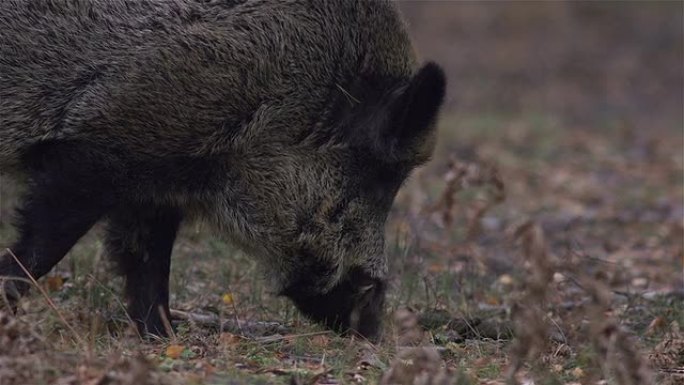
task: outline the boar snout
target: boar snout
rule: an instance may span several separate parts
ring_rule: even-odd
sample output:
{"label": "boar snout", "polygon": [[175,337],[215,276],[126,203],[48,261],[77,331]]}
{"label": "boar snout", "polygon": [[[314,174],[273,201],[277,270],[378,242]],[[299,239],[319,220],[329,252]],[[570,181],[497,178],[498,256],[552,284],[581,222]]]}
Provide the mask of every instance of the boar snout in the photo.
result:
{"label": "boar snout", "polygon": [[312,320],[320,323],[331,329],[344,334],[351,332],[356,333],[373,342],[377,342],[381,333],[381,327],[384,310],[386,284],[384,280],[373,277],[359,268],[353,268],[347,275],[340,280],[336,286],[324,293],[314,291],[294,284],[281,293],[290,298],[299,310]]}

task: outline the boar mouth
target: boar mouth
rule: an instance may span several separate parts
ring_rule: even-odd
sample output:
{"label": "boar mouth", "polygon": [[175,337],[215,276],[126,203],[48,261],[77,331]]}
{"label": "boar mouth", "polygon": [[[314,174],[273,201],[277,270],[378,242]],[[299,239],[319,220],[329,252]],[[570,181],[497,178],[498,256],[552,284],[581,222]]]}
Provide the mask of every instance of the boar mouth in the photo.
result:
{"label": "boar mouth", "polygon": [[381,322],[384,311],[385,284],[382,280],[372,277],[359,268],[353,268],[348,273],[338,284],[328,291],[323,293],[312,290],[310,286],[304,284],[300,281],[289,286],[280,293],[291,299],[299,310],[307,317],[339,333],[355,332],[374,342],[379,338]]}

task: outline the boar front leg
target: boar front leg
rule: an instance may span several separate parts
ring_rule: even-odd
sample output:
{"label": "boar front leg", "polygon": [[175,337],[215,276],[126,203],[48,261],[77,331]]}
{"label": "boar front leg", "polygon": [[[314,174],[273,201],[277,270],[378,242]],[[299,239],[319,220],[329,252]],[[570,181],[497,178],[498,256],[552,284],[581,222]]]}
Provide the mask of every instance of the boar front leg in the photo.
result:
{"label": "boar front leg", "polygon": [[132,205],[120,210],[114,210],[108,219],[107,238],[107,245],[110,256],[114,258],[126,280],[125,293],[128,305],[128,312],[142,336],[149,334],[164,336],[168,335],[166,326],[170,320],[169,305],[169,279],[171,251],[181,219],[181,213],[176,209],[168,207],[144,207],[137,205]]}
{"label": "boar front leg", "polygon": [[[10,249],[32,277],[37,279],[48,273],[111,206],[114,198],[109,178],[97,162],[83,161],[90,156],[82,152],[79,147],[67,143],[47,142],[36,146],[24,156],[24,165],[28,173],[28,189],[17,212],[16,227],[19,239]],[[0,290],[9,303],[10,307],[15,308],[16,302],[30,287],[26,280],[26,274],[9,253],[0,252],[0,277],[6,278],[0,286]],[[17,277],[25,280],[11,279]]]}

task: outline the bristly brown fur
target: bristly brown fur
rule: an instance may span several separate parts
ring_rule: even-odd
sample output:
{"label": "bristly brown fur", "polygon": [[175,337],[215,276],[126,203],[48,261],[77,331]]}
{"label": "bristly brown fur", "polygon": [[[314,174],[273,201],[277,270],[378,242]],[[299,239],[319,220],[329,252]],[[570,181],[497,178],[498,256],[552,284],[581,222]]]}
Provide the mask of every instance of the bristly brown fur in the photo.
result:
{"label": "bristly brown fur", "polygon": [[[377,333],[384,295],[387,264],[383,255],[383,225],[395,193],[412,168],[426,160],[432,150],[435,120],[444,95],[444,75],[437,65],[429,63],[416,72],[416,62],[408,36],[394,6],[387,1],[106,0],[12,0],[0,2],[0,170],[28,174],[29,190],[18,216],[19,239],[13,248],[37,277],[47,273],[98,219],[108,220],[107,246],[126,276],[130,312],[143,331],[164,334],[160,319],[168,315],[168,269],[171,250],[181,218],[198,217],[212,221],[220,233],[260,259],[276,290],[288,296],[309,316],[338,329],[352,328],[371,336]],[[0,258],[0,275],[22,275],[7,257]],[[5,291],[16,298],[27,289],[6,283]],[[339,308],[320,305],[334,298],[345,305]]]}

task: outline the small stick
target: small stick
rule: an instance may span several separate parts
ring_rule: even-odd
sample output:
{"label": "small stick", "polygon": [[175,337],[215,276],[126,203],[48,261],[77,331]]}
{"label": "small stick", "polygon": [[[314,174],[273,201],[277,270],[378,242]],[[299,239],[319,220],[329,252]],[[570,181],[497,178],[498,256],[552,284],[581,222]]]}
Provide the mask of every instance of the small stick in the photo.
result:
{"label": "small stick", "polygon": [[172,327],[171,323],[166,314],[162,305],[158,305],[157,310],[159,313],[164,327],[167,333],[167,335],[171,337],[172,341],[176,342],[177,338],[177,337]]}
{"label": "small stick", "polygon": [[212,314],[202,314],[194,313],[171,309],[170,312],[172,318],[193,322],[201,326],[213,328],[217,328],[223,331],[241,332],[242,330],[257,329],[264,331],[272,330],[277,333],[284,333],[288,330],[283,326],[274,322],[252,322],[242,321],[238,324],[235,320],[226,320],[222,322],[219,316]]}
{"label": "small stick", "polygon": [[271,343],[291,339],[303,337],[311,337],[320,335],[324,335],[331,334],[331,331],[318,331],[320,332],[315,332],[299,334],[279,335],[262,337],[255,339],[259,342],[266,343]]}
{"label": "small stick", "polygon": [[238,330],[242,331],[242,326],[239,319],[238,314],[238,310],[235,302],[235,298],[233,297],[232,296],[231,304],[233,309],[235,322],[237,326]]}

